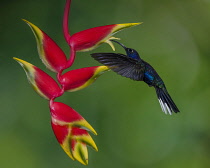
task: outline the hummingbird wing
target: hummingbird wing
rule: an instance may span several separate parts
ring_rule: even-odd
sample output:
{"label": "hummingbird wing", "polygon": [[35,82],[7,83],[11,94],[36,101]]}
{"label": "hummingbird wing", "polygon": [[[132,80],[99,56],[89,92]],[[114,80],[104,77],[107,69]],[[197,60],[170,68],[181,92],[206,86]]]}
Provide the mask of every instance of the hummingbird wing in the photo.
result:
{"label": "hummingbird wing", "polygon": [[90,55],[97,61],[108,67],[115,72],[120,75],[137,81],[142,81],[144,77],[144,74],[145,66],[142,65],[138,60],[134,59],[122,54],[112,53],[94,53]]}

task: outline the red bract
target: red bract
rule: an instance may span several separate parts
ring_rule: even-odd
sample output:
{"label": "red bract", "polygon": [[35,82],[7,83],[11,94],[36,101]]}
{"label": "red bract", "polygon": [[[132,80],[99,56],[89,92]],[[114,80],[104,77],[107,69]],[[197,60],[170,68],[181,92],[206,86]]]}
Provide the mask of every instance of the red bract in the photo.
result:
{"label": "red bract", "polygon": [[114,50],[115,50],[113,45],[110,40],[113,39],[119,39],[111,36],[125,28],[131,27],[137,25],[141,23],[126,23],[124,24],[116,24],[103,26],[91,28],[86,30],[84,30],[74,34],[70,37],[69,44],[75,51],[89,51],[94,49],[104,42],[109,44],[112,48]]}
{"label": "red bract", "polygon": [[51,70],[51,71],[58,72],[63,71],[61,70],[65,69],[67,61],[65,54],[55,42],[44,32],[36,26],[28,21],[23,19],[30,27],[32,30],[36,38],[39,55],[41,59],[47,68]]}
{"label": "red bract", "polygon": [[87,121],[85,121],[83,117],[73,109],[67,105],[63,103],[57,102],[51,102],[50,105],[51,114],[54,121],[54,122],[59,123],[59,122],[66,123],[72,123],[70,124],[79,127],[83,127],[97,135],[96,131],[93,129]]}
{"label": "red bract", "polygon": [[67,91],[71,92],[80,90],[90,85],[91,84],[100,76],[106,71],[110,69],[106,66],[95,66],[93,67],[88,67],[74,70],[67,72],[60,77],[60,82],[63,86],[65,91]]}
{"label": "red bract", "polygon": [[16,58],[14,58],[23,68],[25,71],[28,79],[31,84],[36,92],[41,96],[44,98],[49,99],[53,99],[60,96],[63,92],[60,88],[59,86],[54,79],[47,74],[43,71],[37,67],[23,60]]}
{"label": "red bract", "polygon": [[95,134],[97,134],[96,132],[86,120],[73,109],[63,103],[57,102],[52,102],[50,103],[50,107],[52,122],[51,120],[52,128],[57,139],[63,149],[68,155],[68,156],[74,160],[75,159],[82,163],[83,164],[88,164],[88,154],[86,145],[88,145],[95,149],[96,151],[98,150],[96,144],[88,133],[87,130],[91,131]]}

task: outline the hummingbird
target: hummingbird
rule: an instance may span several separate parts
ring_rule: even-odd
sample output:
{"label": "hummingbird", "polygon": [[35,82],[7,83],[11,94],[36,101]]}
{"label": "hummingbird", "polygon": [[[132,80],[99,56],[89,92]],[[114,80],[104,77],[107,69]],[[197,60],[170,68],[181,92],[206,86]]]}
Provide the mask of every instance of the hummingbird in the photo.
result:
{"label": "hummingbird", "polygon": [[163,81],[154,68],[148,63],[142,59],[141,60],[140,56],[137,51],[131,48],[127,48],[126,46],[119,42],[114,40],[111,40],[116,43],[117,43],[125,49],[126,55],[118,53],[92,53],[91,55],[95,60],[104,65],[109,67],[112,70],[118,74],[124,77],[126,77],[136,81],[144,81],[150,87],[154,87],[162,110],[166,114],[170,114],[171,116],[172,112],[176,112],[175,113],[179,112],[179,110],[169,94]]}

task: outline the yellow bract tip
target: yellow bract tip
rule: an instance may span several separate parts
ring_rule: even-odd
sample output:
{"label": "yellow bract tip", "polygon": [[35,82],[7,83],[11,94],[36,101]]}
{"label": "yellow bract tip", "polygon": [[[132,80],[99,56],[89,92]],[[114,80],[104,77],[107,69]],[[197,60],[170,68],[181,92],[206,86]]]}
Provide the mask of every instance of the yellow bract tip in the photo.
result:
{"label": "yellow bract tip", "polygon": [[97,133],[91,125],[84,119],[83,120],[77,121],[72,124],[78,127],[80,127],[86,130],[91,132],[96,135],[97,135]]}
{"label": "yellow bract tip", "polygon": [[85,143],[86,144],[91,147],[95,150],[98,151],[97,145],[95,143],[91,136],[89,134],[87,135],[75,136],[77,139],[78,140]]}
{"label": "yellow bract tip", "polygon": [[107,66],[99,66],[95,72],[95,74],[94,78],[99,75],[100,75],[106,71],[110,70],[111,69]]}
{"label": "yellow bract tip", "polygon": [[29,26],[36,27],[35,25],[25,19],[21,19],[29,25]]}
{"label": "yellow bract tip", "polygon": [[82,142],[77,142],[75,148],[74,146],[74,150],[72,152],[74,158],[81,163],[85,165],[89,164],[88,163],[88,153],[86,144],[80,143]]}
{"label": "yellow bract tip", "polygon": [[134,26],[142,24],[144,22],[140,22],[138,23],[128,23],[120,24],[116,24],[116,25],[113,30],[113,33],[117,32],[125,28],[133,27]]}
{"label": "yellow bract tip", "polygon": [[21,64],[21,66],[24,66],[29,68],[33,67],[33,65],[21,59],[14,57],[12,58],[17,61],[17,62]]}
{"label": "yellow bract tip", "polygon": [[24,19],[22,19],[23,21],[27,23],[33,32],[35,36],[38,43],[38,44],[42,42],[41,41],[43,40],[43,33],[37,26],[30,22]]}
{"label": "yellow bract tip", "polygon": [[25,22],[29,22],[25,19],[21,19]]}
{"label": "yellow bract tip", "polygon": [[117,24],[125,27],[129,27],[139,25],[143,23],[144,22],[139,22],[137,23],[129,23],[119,24]]}

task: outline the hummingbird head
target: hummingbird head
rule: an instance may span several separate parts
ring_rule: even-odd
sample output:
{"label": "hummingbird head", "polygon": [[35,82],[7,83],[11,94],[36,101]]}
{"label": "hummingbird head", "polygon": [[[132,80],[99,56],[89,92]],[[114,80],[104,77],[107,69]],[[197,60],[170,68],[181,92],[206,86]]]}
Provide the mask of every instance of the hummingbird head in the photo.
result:
{"label": "hummingbird head", "polygon": [[114,40],[110,40],[112,41],[119,44],[120,45],[124,48],[128,57],[138,60],[140,60],[140,57],[137,51],[131,48],[127,48],[126,46],[119,42]]}

